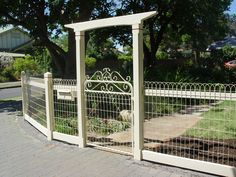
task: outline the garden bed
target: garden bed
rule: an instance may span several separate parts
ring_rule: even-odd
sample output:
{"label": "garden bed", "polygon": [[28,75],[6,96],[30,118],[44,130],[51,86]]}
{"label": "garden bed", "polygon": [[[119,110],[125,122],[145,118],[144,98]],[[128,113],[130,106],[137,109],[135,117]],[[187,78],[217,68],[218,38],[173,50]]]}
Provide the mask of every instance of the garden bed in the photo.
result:
{"label": "garden bed", "polygon": [[145,149],[152,150],[152,151],[166,154],[189,158],[192,159],[201,160],[216,163],[233,166],[236,167],[236,139],[230,139],[222,141],[207,140],[185,137],[176,137],[178,138],[174,138],[167,142],[162,142],[156,143],[156,146],[152,145],[152,148],[147,142],[145,145]]}

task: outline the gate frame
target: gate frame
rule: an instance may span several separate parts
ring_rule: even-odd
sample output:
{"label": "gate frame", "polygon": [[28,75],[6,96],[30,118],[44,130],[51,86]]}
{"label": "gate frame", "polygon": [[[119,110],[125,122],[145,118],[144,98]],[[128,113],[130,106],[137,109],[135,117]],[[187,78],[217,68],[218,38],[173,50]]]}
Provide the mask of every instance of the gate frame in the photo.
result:
{"label": "gate frame", "polygon": [[[133,87],[131,83],[131,77],[129,76],[125,77],[127,78],[122,77],[120,73],[116,71],[113,71],[109,68],[104,68],[100,71],[96,71],[90,78],[88,75],[84,83],[84,95],[86,96],[87,93],[105,93],[115,95],[125,95],[130,96],[130,100],[131,122],[131,140],[132,146],[131,155],[133,155],[134,140],[133,135],[134,137],[133,128],[134,123],[133,116],[134,111],[133,96],[134,96],[133,91]],[[87,143],[87,145],[95,146],[100,148],[107,149],[108,149],[115,152],[121,152],[121,153],[130,155],[130,153],[125,151],[113,149],[105,146],[98,146],[92,143]],[[85,110],[85,114],[87,118],[88,117],[87,113]],[[85,124],[87,123],[87,119],[85,119]],[[114,89],[116,89],[119,91],[114,91]],[[86,141],[87,139],[87,134],[86,136]],[[87,101],[85,97],[86,103]]]}
{"label": "gate frame", "polygon": [[65,25],[65,27],[73,29],[75,33],[76,47],[76,54],[77,84],[78,118],[79,140],[79,146],[82,148],[86,146],[86,139],[85,108],[84,88],[85,76],[85,31],[94,29],[107,27],[114,26],[125,26],[127,25],[132,26],[133,42],[133,75],[134,105],[134,146],[133,151],[134,155],[134,159],[138,160],[142,160],[143,138],[144,105],[143,103],[144,99],[143,64],[143,21],[156,15],[157,13],[155,10],[150,12],[140,13],[137,14],[121,16],[83,22],[70,24]]}

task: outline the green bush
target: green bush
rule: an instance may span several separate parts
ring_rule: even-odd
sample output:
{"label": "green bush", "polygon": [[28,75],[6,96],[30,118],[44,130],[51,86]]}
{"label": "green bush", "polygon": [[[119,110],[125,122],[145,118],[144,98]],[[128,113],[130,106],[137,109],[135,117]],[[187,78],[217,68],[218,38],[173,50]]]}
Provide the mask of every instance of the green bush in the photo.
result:
{"label": "green bush", "polygon": [[0,82],[4,82],[15,81],[16,79],[14,75],[14,70],[12,66],[9,66],[0,71]]}
{"label": "green bush", "polygon": [[25,71],[30,74],[35,74],[40,72],[39,66],[35,60],[34,61],[32,57],[28,55],[24,58],[18,58],[14,61],[13,65],[13,69],[15,70],[14,76],[19,78],[20,76],[22,71]]}
{"label": "green bush", "polygon": [[118,59],[124,61],[128,62],[132,61],[132,55],[127,55],[129,54],[125,55],[127,54],[120,54],[118,57]]}
{"label": "green bush", "polygon": [[161,51],[157,51],[156,55],[157,59],[161,60],[165,60],[168,59],[168,55],[167,52]]}
{"label": "green bush", "polygon": [[223,58],[227,60],[234,59],[232,58],[236,57],[236,48],[232,48],[231,46],[225,46],[225,48],[224,46],[222,50],[223,54]]}
{"label": "green bush", "polygon": [[90,57],[86,57],[85,62],[86,66],[91,69],[95,68],[96,62],[96,58]]}

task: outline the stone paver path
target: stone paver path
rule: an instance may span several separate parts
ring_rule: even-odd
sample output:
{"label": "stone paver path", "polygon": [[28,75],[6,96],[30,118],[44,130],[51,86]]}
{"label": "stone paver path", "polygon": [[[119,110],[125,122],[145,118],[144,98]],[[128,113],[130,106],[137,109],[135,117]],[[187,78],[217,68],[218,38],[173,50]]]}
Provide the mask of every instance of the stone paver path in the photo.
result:
{"label": "stone paver path", "polygon": [[0,111],[0,177],[12,177],[16,176],[25,177],[62,177],[66,176],[71,177],[71,176],[82,177],[152,177],[175,177],[186,176],[210,177],[210,175],[157,164],[143,161],[134,161],[132,157],[89,148],[80,149],[79,147],[55,141],[48,142],[45,137],[20,117],[19,117],[13,112],[8,112]]}

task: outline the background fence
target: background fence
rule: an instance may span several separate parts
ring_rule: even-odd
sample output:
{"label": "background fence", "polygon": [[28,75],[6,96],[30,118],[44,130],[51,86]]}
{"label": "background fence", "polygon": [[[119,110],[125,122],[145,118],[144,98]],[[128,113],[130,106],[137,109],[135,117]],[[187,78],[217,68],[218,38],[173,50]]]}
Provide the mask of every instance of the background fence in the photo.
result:
{"label": "background fence", "polygon": [[[145,82],[145,97],[144,101],[145,113],[145,118],[143,124],[143,145],[142,155],[143,159],[149,160],[212,173],[227,176],[236,176],[236,85],[211,84],[183,83]],[[45,79],[41,79],[29,77],[22,75],[23,100],[24,118],[51,139],[56,139],[79,145],[80,137],[78,132],[77,105],[76,84],[76,80],[69,80],[53,79],[46,75]],[[88,142],[94,145],[117,148],[123,146],[123,151],[128,152],[132,152],[132,121],[120,117],[122,110],[126,111],[125,115],[130,113],[132,106],[132,95],[123,95],[107,93],[99,93],[87,91],[85,93],[87,122],[86,126]]]}

